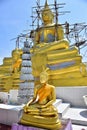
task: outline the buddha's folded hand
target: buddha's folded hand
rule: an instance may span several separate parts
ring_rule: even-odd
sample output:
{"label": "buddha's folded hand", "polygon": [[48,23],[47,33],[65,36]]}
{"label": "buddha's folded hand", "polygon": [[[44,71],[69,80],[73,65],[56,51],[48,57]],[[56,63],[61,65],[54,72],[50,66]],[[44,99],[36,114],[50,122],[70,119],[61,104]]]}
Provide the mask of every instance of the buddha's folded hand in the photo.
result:
{"label": "buddha's folded hand", "polygon": [[28,111],[28,106],[26,104],[23,108],[25,113],[26,112]]}

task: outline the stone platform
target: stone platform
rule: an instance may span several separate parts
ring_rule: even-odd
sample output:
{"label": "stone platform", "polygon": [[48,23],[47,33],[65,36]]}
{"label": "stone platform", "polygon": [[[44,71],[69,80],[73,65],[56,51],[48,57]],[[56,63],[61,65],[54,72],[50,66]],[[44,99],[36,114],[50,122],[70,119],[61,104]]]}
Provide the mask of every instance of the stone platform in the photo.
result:
{"label": "stone platform", "polygon": [[[12,125],[12,130],[48,130],[49,129],[37,128],[38,127],[24,126],[25,125],[17,124],[17,123],[15,123]],[[62,120],[62,128],[60,130],[74,130],[72,128],[71,120],[69,119],[68,120]],[[59,129],[58,129],[59,130]]]}
{"label": "stone platform", "polygon": [[[69,102],[63,102],[63,100],[61,99],[56,99],[56,103],[55,101],[54,105],[58,110],[59,116],[61,120],[67,121],[69,118],[72,123],[72,126],[73,130],[87,130],[87,110],[86,105],[85,108],[78,107],[77,109],[77,107],[73,107]],[[17,106],[19,105],[15,106],[17,105],[12,105],[0,104],[0,123],[3,124],[12,126],[12,129],[14,130],[18,130],[18,129],[15,128],[16,129],[13,129],[13,128],[18,126],[17,122],[18,124],[20,117],[22,111],[23,105]],[[11,128],[5,129],[6,127],[3,125],[1,125],[0,128],[0,130],[7,130]],[[40,128],[36,129],[34,127],[34,130],[39,130],[41,130],[40,129]],[[68,127],[65,128],[67,129],[61,129],[63,130],[67,130]],[[26,130],[26,127],[24,127],[24,129],[25,130]],[[24,130],[23,129],[19,129],[20,130]],[[82,102],[85,104],[84,101]],[[19,127],[21,128],[22,126],[20,127],[20,124]],[[80,92],[79,96],[81,94]],[[43,130],[45,129],[41,129],[42,130]],[[73,98],[75,98],[74,96]],[[76,100],[75,102],[77,102]],[[31,128],[33,127],[29,127]],[[29,129],[31,130],[33,129]],[[71,128],[70,130],[72,130]]]}

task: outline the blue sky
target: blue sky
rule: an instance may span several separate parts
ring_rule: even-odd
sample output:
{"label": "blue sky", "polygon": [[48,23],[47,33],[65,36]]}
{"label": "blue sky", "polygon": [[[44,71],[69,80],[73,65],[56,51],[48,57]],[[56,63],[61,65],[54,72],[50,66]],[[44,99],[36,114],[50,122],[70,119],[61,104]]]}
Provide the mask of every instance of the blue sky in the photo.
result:
{"label": "blue sky", "polygon": [[[31,17],[30,17],[32,14],[32,6],[35,6],[36,4],[36,0],[31,0],[33,1],[27,0],[0,0],[0,64],[2,63],[2,59],[5,57],[7,57],[11,56],[11,52],[15,47],[15,40],[11,41],[11,39],[16,37],[21,33],[26,33],[22,31],[28,29],[29,29],[31,24]],[[59,22],[61,23],[65,23],[65,21],[67,21],[72,24],[75,23],[80,23],[85,22],[87,25],[87,0],[57,0],[57,2],[62,3],[66,3],[66,4],[62,10],[71,11],[70,13],[60,16],[59,17]],[[46,0],[40,0],[41,4],[44,5],[45,1]],[[54,0],[48,0],[48,2],[49,4],[54,2]]]}

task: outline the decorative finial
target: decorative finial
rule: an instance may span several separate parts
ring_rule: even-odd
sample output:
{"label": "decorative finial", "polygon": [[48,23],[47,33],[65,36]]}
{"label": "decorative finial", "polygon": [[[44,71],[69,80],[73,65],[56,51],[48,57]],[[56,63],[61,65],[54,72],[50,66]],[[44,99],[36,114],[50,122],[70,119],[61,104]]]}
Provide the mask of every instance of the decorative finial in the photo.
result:
{"label": "decorative finial", "polygon": [[42,11],[42,15],[44,12],[48,12],[52,14],[53,16],[53,13],[49,7],[47,0],[45,2],[44,9]]}
{"label": "decorative finial", "polygon": [[47,0],[45,2],[45,7],[49,6],[48,5]]}

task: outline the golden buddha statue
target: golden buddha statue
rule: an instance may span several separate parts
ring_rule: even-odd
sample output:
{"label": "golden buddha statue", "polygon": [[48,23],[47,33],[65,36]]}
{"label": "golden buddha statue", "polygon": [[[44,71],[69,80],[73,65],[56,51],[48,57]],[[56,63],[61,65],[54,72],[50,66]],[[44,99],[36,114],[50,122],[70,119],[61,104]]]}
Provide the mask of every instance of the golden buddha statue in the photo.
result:
{"label": "golden buddha statue", "polygon": [[0,72],[1,70],[0,79],[0,87],[1,87],[3,91],[5,91],[9,92],[9,90],[15,88],[13,89],[18,89],[20,80],[20,73],[21,65],[22,59],[21,61],[22,50],[21,49],[17,49],[17,48],[12,51],[12,56],[10,57],[6,57],[3,59],[3,63],[4,64],[0,65]]}
{"label": "golden buddha statue", "polygon": [[[38,78],[41,72],[43,67],[46,68],[47,60],[47,53],[51,51],[59,50],[60,49],[64,49],[69,47],[69,43],[64,37],[64,32],[62,26],[59,24],[56,25],[54,22],[54,15],[52,11],[51,10],[48,5],[47,0],[46,0],[44,8],[42,11],[42,14],[43,26],[37,29],[36,28],[34,43],[34,47],[29,51],[33,54],[31,58],[32,64],[32,71],[33,69],[32,73],[36,79]],[[38,81],[35,81],[36,85],[37,84],[36,82]],[[57,37],[57,41],[56,39],[55,37]]]}
{"label": "golden buddha statue", "polygon": [[41,84],[37,86],[35,86],[34,91],[34,95],[33,99],[32,99],[25,105],[23,111],[24,109],[24,112],[21,119],[20,118],[20,123],[26,125],[30,125],[43,128],[51,129],[56,130],[57,128],[57,130],[61,128],[61,121],[59,120],[58,113],[57,109],[53,106],[53,102],[55,102],[56,98],[55,87],[47,83],[48,79],[48,73],[45,71],[40,74],[40,80]]}
{"label": "golden buddha statue", "polygon": [[20,71],[22,59],[21,58],[20,53],[17,48],[12,52],[12,72],[15,73],[19,72]]}
{"label": "golden buddha statue", "polygon": [[[44,42],[47,43],[55,41],[55,36],[56,34],[54,33],[58,33],[57,34],[58,39],[60,40],[64,38],[62,26],[59,26],[58,31],[58,32],[55,31],[55,24],[53,20],[54,20],[54,15],[50,9],[47,3],[47,2],[46,0],[45,6],[42,12],[42,14],[43,26],[39,29],[41,30],[37,30],[36,35],[36,39],[35,40],[37,44],[41,43],[40,44]],[[61,33],[62,34],[59,33],[60,31]]]}
{"label": "golden buddha statue", "polygon": [[[42,10],[42,14],[43,26],[38,29],[36,29],[35,37],[35,41],[34,50],[31,49],[31,53],[33,51],[40,52],[38,53],[46,51],[44,52],[46,52],[50,50],[55,50],[53,49],[61,48],[61,45],[63,48],[67,48],[69,46],[69,42],[65,39],[64,38],[64,32],[62,27],[61,24],[57,24],[57,26],[54,22],[54,15],[52,11],[51,10],[48,5],[47,0],[46,0],[44,9]],[[51,47],[50,49],[50,46],[54,46],[56,47]],[[48,44],[49,43],[51,44]],[[62,45],[61,44],[62,42]]]}
{"label": "golden buddha statue", "polygon": [[43,67],[46,69],[47,67],[49,68],[48,72],[50,76],[49,81],[49,83],[55,86],[80,86],[87,85],[86,78],[87,80],[87,73],[86,66],[83,62],[82,64],[82,57],[78,52],[78,48],[76,47],[69,47],[69,41],[64,38],[64,31],[62,25],[58,23],[59,24],[55,24],[54,21],[54,15],[50,8],[49,7],[46,0],[46,1],[43,11],[42,9],[42,14],[43,26],[39,28],[36,29],[35,39],[34,42],[34,46],[31,50],[32,55],[31,59],[32,63],[32,73],[35,78],[35,84],[39,84],[39,77]]}

